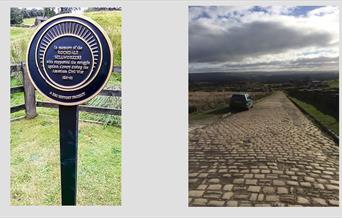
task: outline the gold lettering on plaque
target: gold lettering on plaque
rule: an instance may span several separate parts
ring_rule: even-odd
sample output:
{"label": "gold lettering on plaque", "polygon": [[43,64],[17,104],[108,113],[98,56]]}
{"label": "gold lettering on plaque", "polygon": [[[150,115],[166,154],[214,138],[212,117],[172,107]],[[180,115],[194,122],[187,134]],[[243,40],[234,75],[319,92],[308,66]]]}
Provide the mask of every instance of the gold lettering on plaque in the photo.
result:
{"label": "gold lettering on plaque", "polygon": [[51,70],[52,73],[57,74],[61,74],[63,80],[73,80],[74,78],[73,76],[77,74],[78,75],[83,75],[86,69],[87,71],[91,66],[91,62],[87,60],[82,60],[82,56],[81,53],[83,49],[83,47],[79,45],[71,46],[58,46],[54,45],[53,48],[54,49],[56,53],[53,57],[54,58],[48,59],[46,61],[46,65],[47,69]]}

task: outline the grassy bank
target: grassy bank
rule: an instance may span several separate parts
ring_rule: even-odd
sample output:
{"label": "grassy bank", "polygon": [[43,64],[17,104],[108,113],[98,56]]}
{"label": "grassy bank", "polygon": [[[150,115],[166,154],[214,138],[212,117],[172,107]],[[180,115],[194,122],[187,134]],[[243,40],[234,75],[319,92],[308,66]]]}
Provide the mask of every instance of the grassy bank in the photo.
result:
{"label": "grassy bank", "polygon": [[336,134],[339,135],[339,122],[333,117],[329,115],[323,113],[316,108],[312,105],[297,99],[292,97],[289,98],[296,103],[299,107],[314,118],[314,119],[327,128],[331,130]]}
{"label": "grassy bank", "polygon": [[[45,116],[40,116],[31,120],[22,120],[11,122],[11,205],[60,205],[60,178],[59,155],[59,147],[58,124],[57,119],[51,119]],[[80,122],[79,133],[78,174],[78,198],[77,203],[80,205],[121,205],[121,128],[109,126],[105,127],[101,125]]]}
{"label": "grassy bank", "polygon": [[326,80],[328,81],[324,81],[324,85],[325,84],[331,89],[338,89],[339,87],[339,80]]}
{"label": "grassy bank", "polygon": [[89,17],[95,21],[105,30],[109,37],[113,46],[114,54],[114,65],[121,65],[121,31],[122,15],[121,11],[99,11],[97,12],[88,12],[84,14],[85,16]]}

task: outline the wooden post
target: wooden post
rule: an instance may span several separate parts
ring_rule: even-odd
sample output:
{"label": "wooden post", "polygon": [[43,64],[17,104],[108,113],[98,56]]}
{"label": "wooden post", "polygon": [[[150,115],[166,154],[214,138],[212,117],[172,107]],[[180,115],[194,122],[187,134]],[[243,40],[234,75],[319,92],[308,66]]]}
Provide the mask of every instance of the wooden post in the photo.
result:
{"label": "wooden post", "polygon": [[37,116],[36,108],[36,104],[35,89],[29,78],[27,70],[25,65],[22,61],[21,63],[21,68],[23,77],[24,95],[25,107],[26,117],[27,119],[31,119]]}

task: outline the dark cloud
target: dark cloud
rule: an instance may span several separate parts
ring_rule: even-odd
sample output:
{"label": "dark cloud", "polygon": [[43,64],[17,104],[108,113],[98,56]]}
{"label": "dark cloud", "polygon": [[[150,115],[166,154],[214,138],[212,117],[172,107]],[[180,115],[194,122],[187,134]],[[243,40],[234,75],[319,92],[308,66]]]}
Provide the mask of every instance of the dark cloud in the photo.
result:
{"label": "dark cloud", "polygon": [[245,23],[240,26],[231,28],[227,30],[213,30],[206,26],[198,22],[190,22],[189,27],[189,59],[190,63],[216,63],[230,61],[242,61],[245,57],[250,57],[269,54],[278,54],[293,49],[299,49],[307,47],[325,47],[330,45],[333,36],[328,32],[308,30],[291,27],[279,22],[272,22],[253,21],[255,22]]}

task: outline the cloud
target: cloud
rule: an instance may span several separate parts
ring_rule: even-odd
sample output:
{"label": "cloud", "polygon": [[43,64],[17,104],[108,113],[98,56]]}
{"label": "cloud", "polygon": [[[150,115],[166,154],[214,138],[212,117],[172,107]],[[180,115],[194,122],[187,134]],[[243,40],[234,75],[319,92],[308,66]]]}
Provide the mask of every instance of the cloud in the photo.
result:
{"label": "cloud", "polygon": [[[239,70],[244,68],[249,69],[253,66],[257,67],[262,65],[267,70],[273,70],[302,69],[314,66],[321,69],[328,68],[338,68],[339,39],[338,34],[338,8],[334,7],[308,7],[304,8],[298,7],[245,7],[241,8],[231,7],[190,7],[189,12],[189,54],[190,72],[202,71],[215,69],[216,70],[236,69],[231,66],[240,66]],[[312,62],[305,62],[314,59],[323,61],[316,64]],[[327,61],[331,59],[338,60],[332,63]],[[279,60],[274,60],[275,56]]]}

